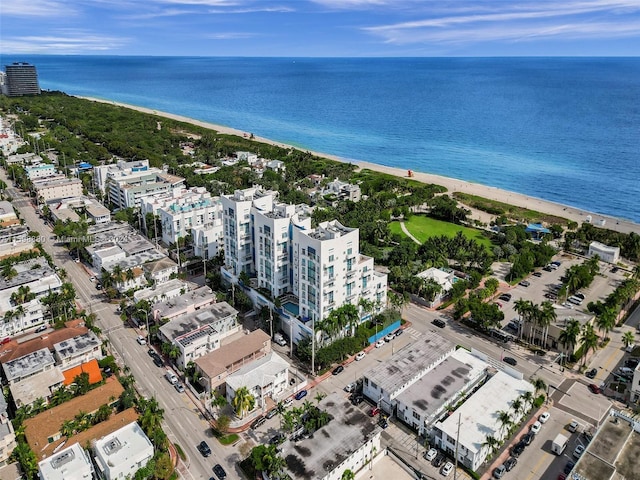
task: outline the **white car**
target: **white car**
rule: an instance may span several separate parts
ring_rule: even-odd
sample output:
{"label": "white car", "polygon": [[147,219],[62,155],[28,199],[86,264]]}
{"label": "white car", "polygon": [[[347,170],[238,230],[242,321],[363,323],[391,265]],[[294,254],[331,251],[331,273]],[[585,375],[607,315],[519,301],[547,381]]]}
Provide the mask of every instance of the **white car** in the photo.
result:
{"label": "white car", "polygon": [[92,282],[96,281],[96,277],[95,276],[91,276],[89,280]]}
{"label": "white car", "polygon": [[395,337],[395,334],[391,333],[388,333],[384,338],[385,341],[388,342],[392,341]]}
{"label": "white car", "polygon": [[573,455],[576,459],[581,457],[585,449],[585,447],[581,445],[577,445],[573,453]]}
{"label": "white car", "polygon": [[532,433],[537,434],[541,429],[542,424],[538,421],[537,421],[531,425],[530,430]]}
{"label": "white car", "polygon": [[548,412],[544,412],[539,416],[538,421],[542,424],[546,423],[547,421],[550,417],[550,413]]}
{"label": "white car", "polygon": [[453,470],[454,466],[451,462],[447,462],[442,468],[440,473],[444,476],[448,476]]}
{"label": "white car", "polygon": [[375,345],[375,348],[379,348],[385,345],[385,343],[384,339],[381,339],[377,341]]}
{"label": "white car", "polygon": [[366,353],[362,351],[355,355],[355,360],[358,361],[362,360],[366,355]]}
{"label": "white car", "polygon": [[436,457],[438,452],[435,448],[431,448],[424,454],[424,458],[429,462],[430,462]]}
{"label": "white car", "polygon": [[145,337],[141,335],[138,335],[137,340],[137,342],[141,345],[145,345],[147,343]]}

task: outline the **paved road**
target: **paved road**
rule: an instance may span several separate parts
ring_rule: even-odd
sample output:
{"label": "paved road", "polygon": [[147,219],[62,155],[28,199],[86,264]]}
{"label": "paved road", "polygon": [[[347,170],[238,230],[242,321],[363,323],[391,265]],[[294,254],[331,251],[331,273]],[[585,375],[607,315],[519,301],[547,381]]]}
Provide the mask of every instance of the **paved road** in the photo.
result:
{"label": "paved road", "polygon": [[[36,213],[28,197],[23,195],[17,188],[9,187],[6,193],[13,198],[12,204],[19,210],[21,216],[32,231],[38,231],[43,239],[43,247],[52,257],[57,266],[64,268],[68,275],[67,281],[71,281],[75,288],[77,296],[77,302],[88,311],[96,314],[98,325],[107,337],[115,355],[127,365],[134,376],[138,390],[145,396],[155,396],[164,411],[164,428],[171,441],[180,445],[187,456],[187,467],[179,470],[186,479],[209,479],[212,475],[212,468],[215,463],[221,463],[227,472],[229,478],[242,478],[235,465],[238,459],[231,447],[224,447],[212,437],[210,428],[194,404],[187,395],[178,393],[163,377],[163,370],[155,366],[147,352],[147,347],[140,346],[136,341],[138,332],[131,328],[125,327],[121,319],[115,313],[116,305],[108,303],[105,296],[98,291],[82,263],[76,263],[70,258],[67,249],[53,242],[51,230]],[[203,439],[207,440],[212,450],[212,455],[205,459],[197,452],[196,445]],[[4,170],[0,169],[0,178],[10,186],[12,182],[7,178]]]}

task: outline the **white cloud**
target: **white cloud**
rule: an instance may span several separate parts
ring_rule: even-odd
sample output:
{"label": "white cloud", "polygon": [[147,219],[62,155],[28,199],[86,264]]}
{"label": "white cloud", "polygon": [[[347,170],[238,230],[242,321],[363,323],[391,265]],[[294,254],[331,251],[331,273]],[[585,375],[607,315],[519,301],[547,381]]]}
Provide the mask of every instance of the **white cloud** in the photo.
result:
{"label": "white cloud", "polygon": [[56,35],[37,36],[37,35],[15,37],[11,38],[3,38],[3,50],[14,53],[47,54],[77,54],[85,52],[98,51],[106,51],[120,48],[128,43],[129,39],[122,37],[113,37],[90,34],[75,30],[63,31]]}
{"label": "white cloud", "polygon": [[77,11],[67,2],[62,2],[54,0],[2,0],[0,3],[0,16],[20,16],[24,17],[35,16],[39,17],[64,16],[74,15]]}
{"label": "white cloud", "polygon": [[222,32],[218,33],[205,34],[205,38],[216,40],[229,40],[246,39],[256,37],[257,35],[253,33],[247,32]]}

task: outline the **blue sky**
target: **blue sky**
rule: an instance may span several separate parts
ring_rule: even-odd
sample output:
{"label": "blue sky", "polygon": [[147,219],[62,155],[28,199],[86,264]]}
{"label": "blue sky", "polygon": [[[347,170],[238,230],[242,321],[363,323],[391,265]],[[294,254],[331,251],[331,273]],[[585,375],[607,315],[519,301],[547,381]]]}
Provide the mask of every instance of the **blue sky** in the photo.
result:
{"label": "blue sky", "polygon": [[413,56],[638,56],[640,48],[640,0],[243,0],[0,0],[0,54],[64,54],[327,57]]}

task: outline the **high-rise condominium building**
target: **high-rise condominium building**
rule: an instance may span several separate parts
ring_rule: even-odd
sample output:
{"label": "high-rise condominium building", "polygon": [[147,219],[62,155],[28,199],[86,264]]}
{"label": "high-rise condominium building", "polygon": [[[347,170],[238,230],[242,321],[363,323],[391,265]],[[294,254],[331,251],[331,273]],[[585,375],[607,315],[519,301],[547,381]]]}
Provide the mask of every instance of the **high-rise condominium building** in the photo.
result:
{"label": "high-rise condominium building", "polygon": [[10,65],[6,65],[5,69],[6,73],[6,86],[7,96],[39,95],[41,92],[38,81],[38,78],[35,66],[22,62],[18,62]]}

